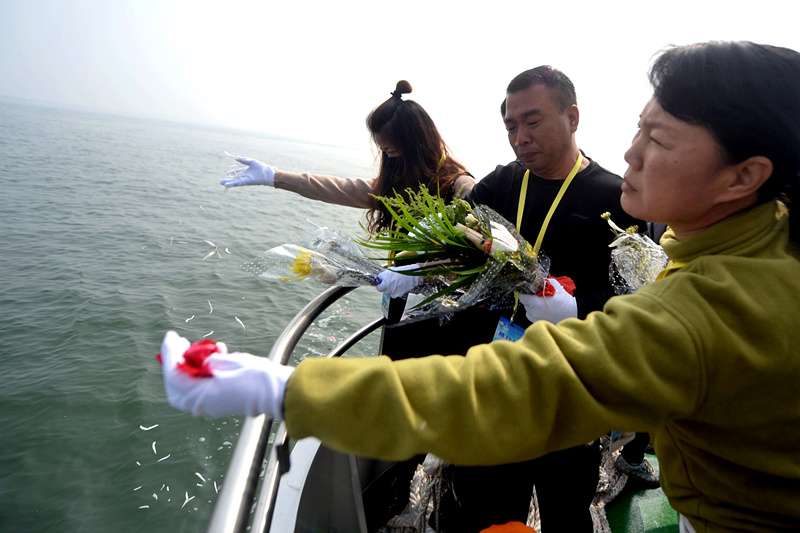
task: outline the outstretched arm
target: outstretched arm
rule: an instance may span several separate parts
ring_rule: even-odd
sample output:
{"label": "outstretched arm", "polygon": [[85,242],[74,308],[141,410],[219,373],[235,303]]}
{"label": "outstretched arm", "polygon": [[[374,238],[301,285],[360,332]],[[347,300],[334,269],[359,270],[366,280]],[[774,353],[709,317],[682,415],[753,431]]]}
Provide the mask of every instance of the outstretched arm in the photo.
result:
{"label": "outstretched arm", "polygon": [[[521,461],[590,441],[613,428],[644,431],[660,428],[665,420],[688,415],[697,405],[703,374],[692,337],[659,302],[634,295],[635,303],[619,298],[609,305],[608,313],[593,313],[585,322],[574,319],[555,325],[541,321],[528,328],[524,337],[518,342],[499,341],[474,347],[464,356],[436,356],[392,362],[387,357],[334,360],[307,359],[300,364],[288,384],[285,400],[286,421],[291,437],[315,436],[334,449],[365,456],[396,460],[429,451],[455,464],[489,465]],[[663,342],[666,323],[675,326],[668,343]]]}
{"label": "outstretched arm", "polygon": [[686,416],[696,408],[704,393],[704,369],[693,337],[684,321],[656,297],[638,294],[614,299],[603,313],[594,313],[585,321],[571,319],[556,325],[539,320],[518,342],[499,341],[474,347],[464,356],[436,356],[392,362],[388,357],[325,359],[306,358],[295,370],[249,354],[228,353],[224,345],[205,340],[193,346],[173,333],[168,333],[162,347],[165,385],[170,403],[178,409],[213,416],[265,413],[275,418],[283,413],[292,438],[315,436],[334,449],[364,456],[396,460],[429,451],[452,463],[484,465],[516,462],[589,441],[613,428],[640,431],[659,429],[667,420]]}
{"label": "outstretched arm", "polygon": [[254,159],[243,157],[233,157],[240,164],[230,170],[220,184],[228,188],[255,185],[263,185],[291,191],[308,198],[334,204],[367,209],[374,207],[376,203],[372,197],[374,180],[353,179],[334,176],[305,173],[296,173],[284,171],[273,166]]}

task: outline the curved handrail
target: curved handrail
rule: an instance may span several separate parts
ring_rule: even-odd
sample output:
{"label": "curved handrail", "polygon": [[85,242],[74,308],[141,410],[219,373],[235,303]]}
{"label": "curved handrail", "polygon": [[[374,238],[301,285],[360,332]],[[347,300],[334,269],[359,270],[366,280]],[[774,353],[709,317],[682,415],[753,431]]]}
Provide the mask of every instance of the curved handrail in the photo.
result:
{"label": "curved handrail", "polygon": [[[256,499],[256,508],[251,526],[251,531],[256,532],[267,531],[267,527],[271,522],[280,476],[279,463],[277,455],[274,451],[279,445],[284,445],[288,436],[286,431],[285,424],[281,423],[278,429],[269,455],[264,477]],[[329,353],[327,357],[337,357],[342,355],[351,347],[366,336],[380,327],[387,321],[382,317],[377,319],[358,330]]]}
{"label": "curved handrail", "polygon": [[[265,458],[267,439],[272,429],[272,420],[262,415],[245,419],[218,497],[215,504],[207,532],[212,533],[237,533],[245,531],[254,496],[259,480],[259,474]],[[333,286],[322,292],[297,313],[278,337],[269,354],[270,359],[281,364],[287,363],[298,341],[314,320],[335,301],[352,291],[355,287]],[[259,500],[256,510],[252,531],[262,531],[269,520],[279,478],[276,456],[272,445]],[[333,351],[330,355],[340,355],[356,342],[385,323],[381,318],[362,328]],[[286,441],[285,427],[281,424],[276,434],[275,443]],[[257,530],[255,521],[263,528]],[[359,339],[353,339],[360,334]]]}

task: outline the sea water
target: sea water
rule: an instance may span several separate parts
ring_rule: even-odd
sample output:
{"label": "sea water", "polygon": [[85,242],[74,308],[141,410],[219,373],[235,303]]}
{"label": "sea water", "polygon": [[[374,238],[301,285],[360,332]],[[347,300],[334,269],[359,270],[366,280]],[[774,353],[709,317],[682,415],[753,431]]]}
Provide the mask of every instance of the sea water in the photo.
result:
{"label": "sea water", "polygon": [[[231,164],[224,151],[248,155],[283,168],[353,176],[374,176],[373,162],[368,152],[211,128],[0,102],[0,356],[0,532],[204,531],[242,422],[239,418],[199,419],[172,409],[166,403],[160,370],[154,358],[165,330],[172,328],[192,340],[207,337],[224,340],[230,349],[264,355],[290,318],[325,287],[313,282],[290,284],[264,282],[243,271],[240,266],[276,244],[308,242],[316,223],[361,236],[362,211],[315,202],[269,187],[245,187],[226,191],[217,183]],[[312,327],[293,358],[322,354],[380,312],[379,299],[374,290],[362,287],[337,304]],[[361,351],[374,351],[378,344],[373,334]]]}

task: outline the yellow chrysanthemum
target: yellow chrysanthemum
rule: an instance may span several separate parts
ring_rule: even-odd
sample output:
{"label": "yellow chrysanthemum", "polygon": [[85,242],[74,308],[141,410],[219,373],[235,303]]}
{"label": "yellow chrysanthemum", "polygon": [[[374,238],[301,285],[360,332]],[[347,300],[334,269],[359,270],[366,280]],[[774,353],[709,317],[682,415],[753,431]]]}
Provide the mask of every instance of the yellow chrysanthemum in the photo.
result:
{"label": "yellow chrysanthemum", "polygon": [[312,270],[312,255],[310,251],[305,250],[300,252],[294,260],[291,268],[293,273],[299,278],[304,278],[311,274]]}

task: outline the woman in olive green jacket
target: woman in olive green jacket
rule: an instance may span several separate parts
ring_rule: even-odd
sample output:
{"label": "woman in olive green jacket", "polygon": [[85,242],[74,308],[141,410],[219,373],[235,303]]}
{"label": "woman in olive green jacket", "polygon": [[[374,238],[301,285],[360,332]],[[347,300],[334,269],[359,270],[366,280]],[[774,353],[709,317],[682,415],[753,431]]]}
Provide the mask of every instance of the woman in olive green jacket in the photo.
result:
{"label": "woman in olive green jacket", "polygon": [[[314,436],[337,450],[395,460],[428,451],[457,464],[494,464],[520,461],[584,442],[613,428],[651,432],[660,463],[662,486],[687,531],[777,531],[797,528],[800,523],[800,369],[800,212],[787,209],[800,187],[800,54],[791,50],[745,42],[713,43],[673,48],[659,55],[649,74],[655,92],[640,116],[639,129],[625,157],[629,165],[622,191],[622,207],[632,216],[670,225],[661,242],[671,261],[658,280],[630,295],[616,297],[584,320],[533,323],[518,342],[499,341],[471,348],[465,356],[437,356],[393,362],[384,357],[335,360],[307,359],[294,370],[245,354],[228,354],[223,346],[206,360],[213,378],[192,378],[176,369],[189,342],[170,331],[163,342],[165,385],[170,403],[183,410],[207,415],[267,413],[285,418],[291,437]],[[535,307],[546,303],[533,297],[525,305]],[[572,298],[565,291],[552,298]]]}

